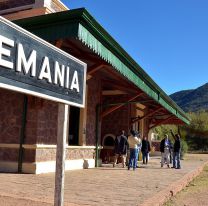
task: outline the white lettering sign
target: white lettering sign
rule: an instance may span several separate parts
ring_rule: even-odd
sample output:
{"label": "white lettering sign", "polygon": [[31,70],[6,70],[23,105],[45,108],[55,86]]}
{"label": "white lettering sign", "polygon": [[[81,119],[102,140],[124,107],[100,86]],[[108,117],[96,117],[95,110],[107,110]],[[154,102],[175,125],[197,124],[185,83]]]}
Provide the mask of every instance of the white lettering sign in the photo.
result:
{"label": "white lettering sign", "polygon": [[87,65],[83,62],[35,35],[29,32],[0,16],[0,88],[7,89],[29,95],[31,95],[50,100],[79,107],[84,107],[85,103],[86,75]]}
{"label": "white lettering sign", "polygon": [[[13,40],[8,38],[1,35],[0,36],[0,66],[2,66],[6,68],[7,69],[14,69],[14,63],[9,60],[9,57],[11,57],[11,50],[16,48],[14,47],[16,46],[17,47],[16,52],[17,50],[16,67],[15,71],[20,72],[21,72],[26,75],[30,72],[31,77],[36,77],[40,80],[45,80],[49,83],[52,83],[66,88],[77,92],[78,93],[80,92],[79,85],[79,79],[78,74],[76,70],[73,72],[71,83],[71,85],[69,81],[70,79],[70,69],[69,67],[64,65],[60,65],[58,61],[55,61],[55,63],[46,56],[42,57],[42,63],[39,70],[39,74],[37,74],[38,69],[37,68],[37,55],[38,55],[36,50],[31,50],[30,54],[27,59],[25,52],[24,47],[21,43],[15,44]],[[54,78],[52,78],[52,71],[54,72],[53,74]],[[53,65],[54,68],[50,68],[52,67],[49,65]],[[9,46],[9,48],[5,48],[5,46]]]}
{"label": "white lettering sign", "polygon": [[5,48],[4,46],[14,47],[14,41],[8,38],[1,35],[0,36],[0,66],[7,67],[5,68],[13,69],[13,62],[10,62],[10,61],[3,58],[4,57],[10,57],[11,53],[10,50]]}

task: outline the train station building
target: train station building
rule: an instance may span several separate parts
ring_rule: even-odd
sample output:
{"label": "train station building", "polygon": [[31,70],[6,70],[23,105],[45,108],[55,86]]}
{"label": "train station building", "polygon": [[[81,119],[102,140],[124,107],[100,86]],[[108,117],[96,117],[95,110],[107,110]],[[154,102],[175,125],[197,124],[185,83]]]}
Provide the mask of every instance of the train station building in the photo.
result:
{"label": "train station building", "polygon": [[[21,27],[43,39],[87,64],[87,72],[85,100],[85,108],[79,108],[75,106],[70,106],[68,129],[68,136],[66,150],[66,159],[65,166],[66,170],[88,168],[92,168],[101,164],[102,161],[109,161],[112,155],[114,142],[115,137],[124,129],[127,135],[130,129],[136,129],[144,136],[150,138],[153,128],[159,125],[166,124],[173,124],[180,125],[189,123],[189,120],[185,113],[171,99],[113,38],[91,15],[85,8],[71,10],[58,0],[6,0],[0,2],[0,15],[13,22]],[[55,171],[58,107],[58,103],[41,98],[32,95],[15,92],[5,88],[0,88],[0,171],[9,172],[18,172],[18,168],[21,168],[21,172],[28,173],[46,173]]]}

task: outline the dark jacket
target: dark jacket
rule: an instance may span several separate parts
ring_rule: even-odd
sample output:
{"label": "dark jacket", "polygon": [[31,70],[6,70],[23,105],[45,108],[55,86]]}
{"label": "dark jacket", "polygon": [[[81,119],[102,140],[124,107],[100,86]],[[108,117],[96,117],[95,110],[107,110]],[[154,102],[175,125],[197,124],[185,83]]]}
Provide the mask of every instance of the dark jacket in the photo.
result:
{"label": "dark jacket", "polygon": [[[165,138],[161,141],[160,146],[160,152],[164,153],[165,143]],[[170,148],[169,148],[171,151],[172,144],[170,140],[168,138]]]}
{"label": "dark jacket", "polygon": [[181,144],[180,137],[176,137],[178,136],[173,134],[175,133],[172,132],[172,129],[171,132],[173,139],[174,137],[175,142],[174,143],[173,152],[180,152],[181,148]]}
{"label": "dark jacket", "polygon": [[180,152],[181,147],[181,143],[180,139],[175,139],[174,146],[174,152]]}
{"label": "dark jacket", "polygon": [[122,135],[118,136],[117,136],[115,140],[115,146],[114,150],[115,154],[118,154],[125,155],[127,152],[128,141],[126,136]]}
{"label": "dark jacket", "polygon": [[142,143],[141,151],[144,153],[146,153],[150,152],[150,144],[148,140],[144,140],[143,138]]}

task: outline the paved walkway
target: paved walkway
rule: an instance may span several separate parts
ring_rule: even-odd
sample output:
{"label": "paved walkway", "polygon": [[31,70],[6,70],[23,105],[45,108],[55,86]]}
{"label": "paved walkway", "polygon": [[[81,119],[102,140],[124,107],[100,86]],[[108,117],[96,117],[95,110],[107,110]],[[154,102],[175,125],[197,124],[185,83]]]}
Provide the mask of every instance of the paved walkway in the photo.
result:
{"label": "paved walkway", "polygon": [[[121,165],[115,168],[110,165],[96,169],[92,169],[72,171],[66,171],[65,188],[65,206],[88,205],[92,206],[97,205],[101,206],[108,205],[116,206],[125,205],[131,206],[136,205],[141,205],[145,201],[151,197],[162,191],[174,182],[179,180],[189,173],[194,171],[198,167],[208,161],[208,155],[188,155],[186,160],[182,161],[182,169],[180,170],[164,168],[160,168],[160,158],[151,159],[148,166],[143,166],[135,171],[129,171],[125,168],[121,168]],[[33,175],[29,174],[10,174],[0,173],[0,206],[22,206],[26,205],[35,206],[49,206],[53,205],[54,185],[54,174]]]}

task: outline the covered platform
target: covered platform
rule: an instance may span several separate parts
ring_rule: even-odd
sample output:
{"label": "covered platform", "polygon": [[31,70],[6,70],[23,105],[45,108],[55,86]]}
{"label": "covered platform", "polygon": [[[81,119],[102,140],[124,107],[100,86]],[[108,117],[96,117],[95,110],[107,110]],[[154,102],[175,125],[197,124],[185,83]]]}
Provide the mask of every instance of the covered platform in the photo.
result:
{"label": "covered platform", "polygon": [[[150,160],[149,165],[139,168],[135,171],[129,171],[125,168],[120,167],[112,168],[112,165],[88,170],[71,171],[67,171],[65,177],[65,206],[107,206],[105,205],[114,206],[136,206],[134,205],[145,206],[160,205],[171,196],[171,190],[173,195],[184,187],[197,175],[198,175],[208,161],[208,156],[195,154],[196,155],[188,155],[186,160],[182,161],[182,169],[178,170],[165,168],[160,168],[160,159],[156,158]],[[0,173],[1,182],[0,195],[1,206],[24,206],[28,205],[33,206],[52,206],[53,202],[54,174],[43,174],[39,175],[27,174],[8,174]]]}
{"label": "covered platform", "polygon": [[[111,154],[114,143],[114,138],[118,135],[121,130],[125,130],[126,134],[133,128],[139,131],[144,136],[150,137],[152,128],[162,124],[188,124],[189,120],[187,116],[171,99],[105,30],[89,13],[86,9],[82,8],[17,20],[13,22],[15,23],[86,63],[87,63],[87,78],[86,103],[84,109],[80,109],[70,106],[69,128],[66,169],[74,169],[89,168],[99,165],[100,151],[102,148]],[[16,109],[22,110],[24,95],[12,93],[5,90],[0,90],[0,95],[3,100],[0,104],[3,111],[7,108],[12,108],[11,115],[15,119],[19,118],[23,119],[27,122],[25,130],[25,138],[23,144],[24,155],[22,159],[18,161],[20,131],[23,126],[14,124],[10,131],[17,130],[11,134],[7,129],[0,133],[1,147],[4,151],[0,164],[7,169],[4,171],[16,171],[17,165],[23,165],[23,172],[36,173],[42,173],[55,171],[56,136],[57,132],[57,115],[58,109],[56,104],[49,101],[34,97],[28,95],[27,112],[26,117],[22,118],[21,113],[15,113]],[[4,113],[0,118],[4,118],[6,127],[6,119],[8,119],[8,114]],[[18,101],[18,105],[13,105],[12,101]],[[12,155],[6,157],[7,152],[12,152]],[[6,100],[10,95],[11,101]]]}

